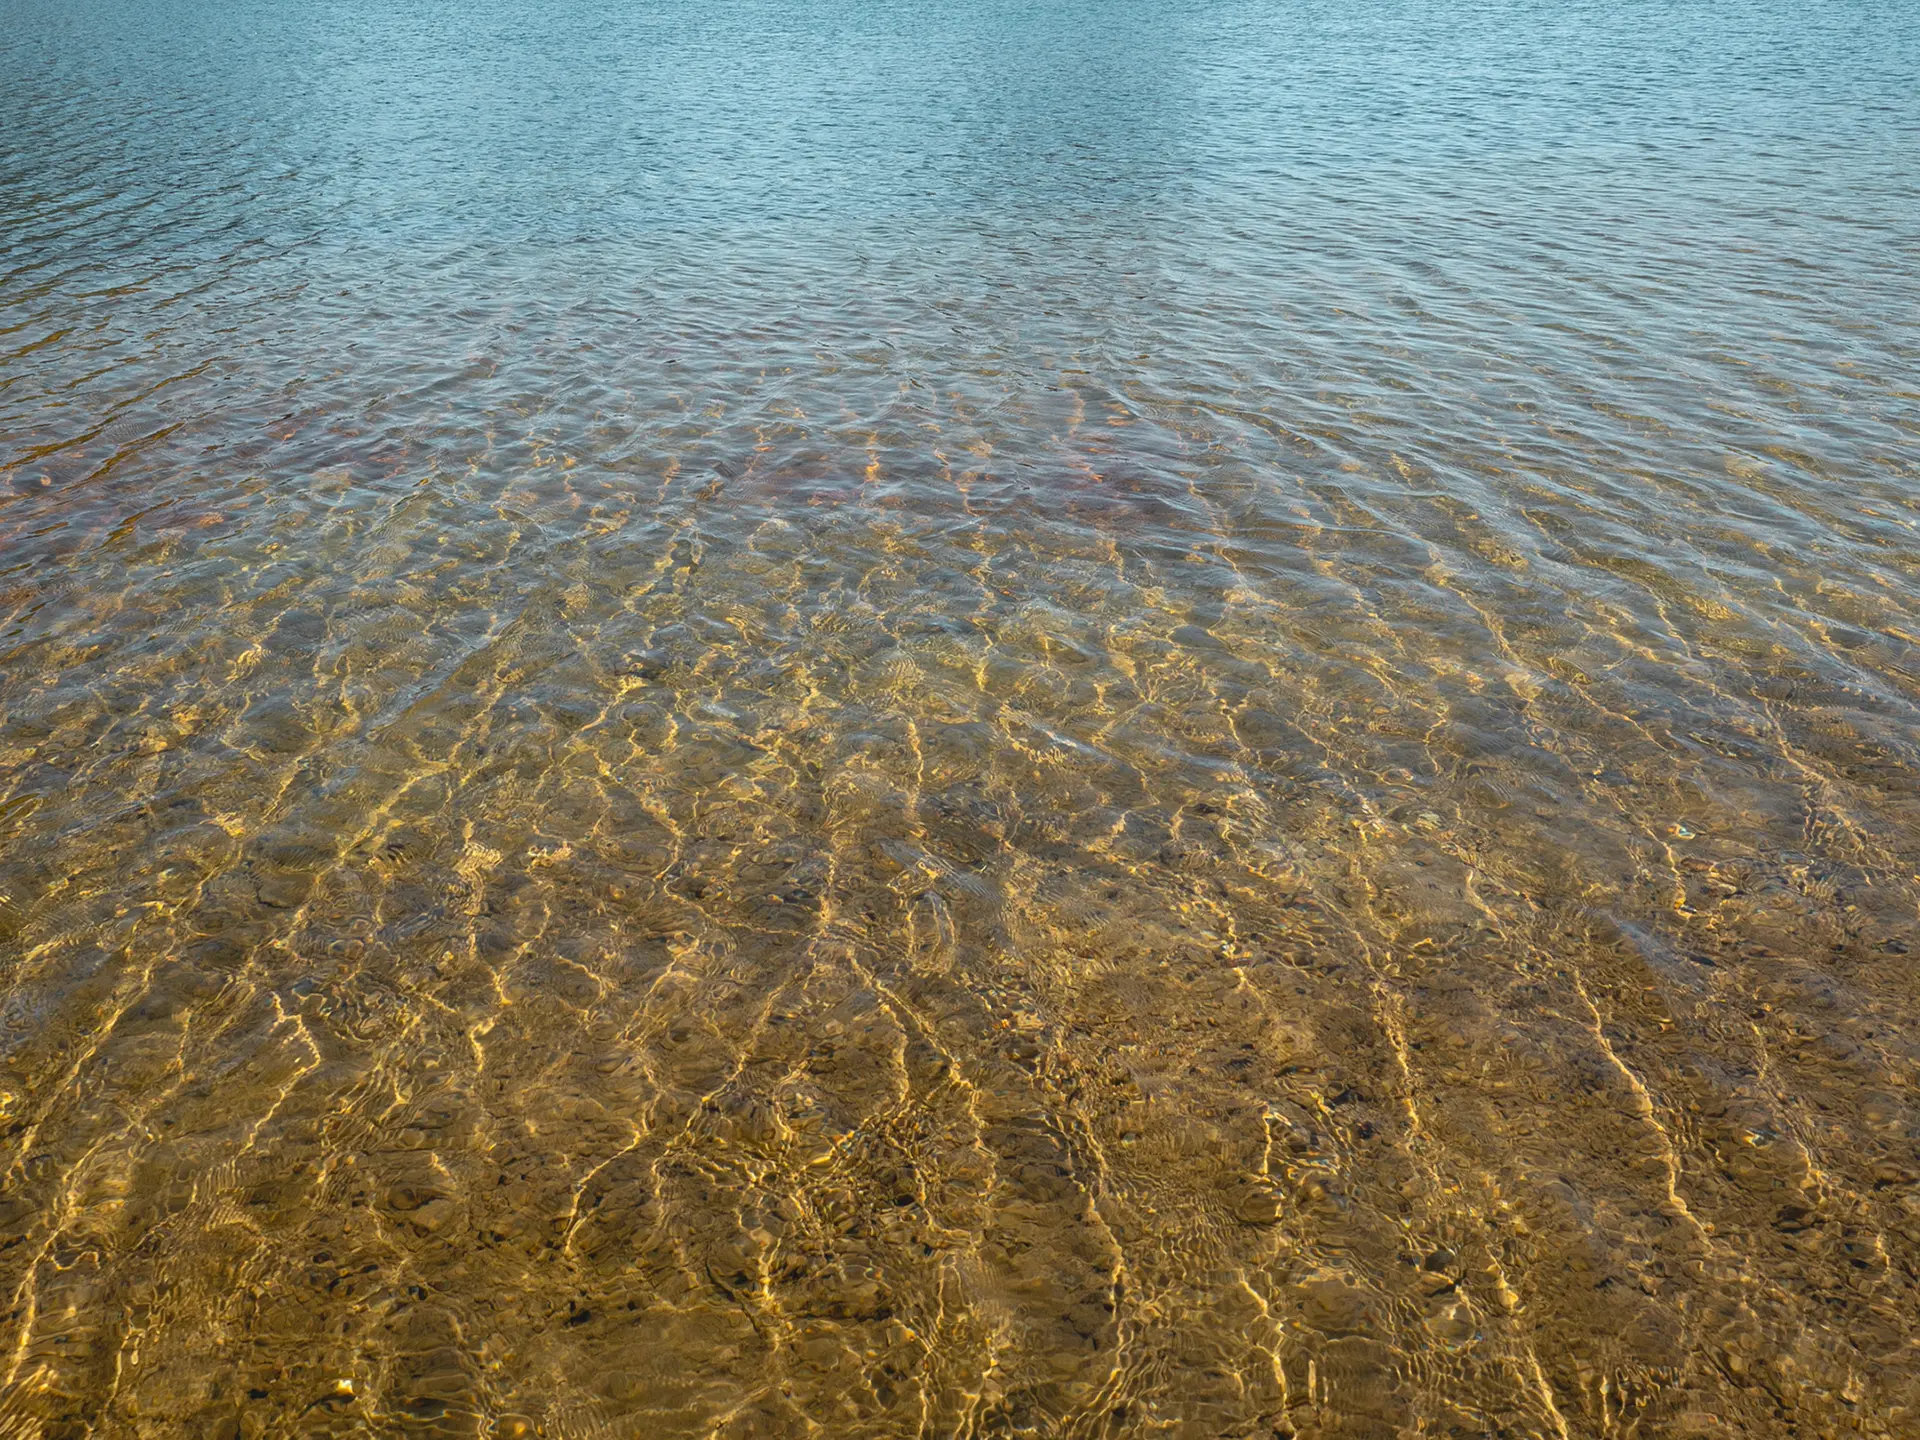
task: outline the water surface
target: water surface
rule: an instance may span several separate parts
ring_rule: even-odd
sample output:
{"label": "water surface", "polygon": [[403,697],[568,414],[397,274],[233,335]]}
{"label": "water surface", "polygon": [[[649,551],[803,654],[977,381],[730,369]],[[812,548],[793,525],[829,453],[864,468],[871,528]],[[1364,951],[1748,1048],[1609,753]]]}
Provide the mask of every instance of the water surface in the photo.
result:
{"label": "water surface", "polygon": [[1920,981],[1920,10],[1900,3],[720,0],[714,3],[0,0],[0,1436],[1107,1437],[1807,1437],[1920,1431]]}

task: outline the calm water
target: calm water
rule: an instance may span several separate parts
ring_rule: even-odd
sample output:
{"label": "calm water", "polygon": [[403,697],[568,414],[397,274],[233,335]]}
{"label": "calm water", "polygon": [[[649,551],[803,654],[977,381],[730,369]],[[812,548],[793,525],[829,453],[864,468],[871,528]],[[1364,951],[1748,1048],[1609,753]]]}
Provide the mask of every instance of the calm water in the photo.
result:
{"label": "calm water", "polygon": [[1911,3],[723,0],[0,2],[0,1436],[1101,1437],[1687,1437],[1920,1435],[1920,15]]}

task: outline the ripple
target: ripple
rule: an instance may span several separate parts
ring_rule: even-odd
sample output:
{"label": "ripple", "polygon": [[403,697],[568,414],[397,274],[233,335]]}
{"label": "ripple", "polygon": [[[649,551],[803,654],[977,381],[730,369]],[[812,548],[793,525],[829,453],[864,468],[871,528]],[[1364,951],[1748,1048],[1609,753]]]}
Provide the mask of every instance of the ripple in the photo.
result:
{"label": "ripple", "polygon": [[47,6],[34,0],[0,40],[0,1342],[6,1434],[970,1435],[1781,1435],[1910,1422],[1916,1401],[1912,936],[1920,893],[1920,494],[1912,15],[1875,4],[1322,10],[1281,0],[1029,7],[741,0],[706,6]]}

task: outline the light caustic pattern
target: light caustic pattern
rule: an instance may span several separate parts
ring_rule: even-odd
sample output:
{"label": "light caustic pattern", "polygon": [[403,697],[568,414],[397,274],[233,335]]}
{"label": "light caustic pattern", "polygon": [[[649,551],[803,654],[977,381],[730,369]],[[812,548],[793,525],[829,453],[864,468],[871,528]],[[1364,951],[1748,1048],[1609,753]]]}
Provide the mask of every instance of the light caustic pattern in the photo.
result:
{"label": "light caustic pattern", "polygon": [[[451,5],[397,14],[119,16],[148,46],[113,52],[72,16],[21,10],[0,229],[0,1436],[1107,1437],[1784,1437],[1913,1433],[1920,1426],[1917,908],[1920,904],[1920,540],[1916,536],[1914,189],[1873,145],[1915,135],[1912,17],[1817,37],[1859,108],[1818,108],[1828,71],[1772,69],[1808,18],[1783,6],[1555,22],[1551,40],[1637,73],[1499,89],[1548,19],[1520,5],[1434,32],[1271,5],[1101,12],[754,6],[599,17],[632,45],[584,65],[585,88],[478,105],[437,67],[472,50],[547,66],[576,21],[536,6],[513,21]],[[1393,141],[1363,153],[1314,105],[1331,93],[1402,116]],[[312,73],[387,118],[330,129]],[[1656,63],[1713,43],[1744,89]],[[593,179],[625,165],[655,209],[628,214]],[[1657,195],[1604,166],[1638,133]],[[744,114],[705,98],[722,54]],[[549,227],[555,175],[588,199]],[[891,131],[810,129],[839,107]],[[736,167],[703,170],[718,125]],[[1499,140],[1463,167],[1456,134]]]}

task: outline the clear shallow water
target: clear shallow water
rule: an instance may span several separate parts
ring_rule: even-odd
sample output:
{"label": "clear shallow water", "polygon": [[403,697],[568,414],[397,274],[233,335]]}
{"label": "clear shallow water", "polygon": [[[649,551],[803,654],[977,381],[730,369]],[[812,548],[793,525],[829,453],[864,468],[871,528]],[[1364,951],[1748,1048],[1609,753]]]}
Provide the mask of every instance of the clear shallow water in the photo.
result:
{"label": "clear shallow water", "polygon": [[1901,1436],[1920,1426],[1920,1188],[1914,1082],[1920,1051],[1920,502],[1920,21],[1907,5],[766,4],[6,5],[0,34],[0,1335],[0,1435],[1218,1436]]}

